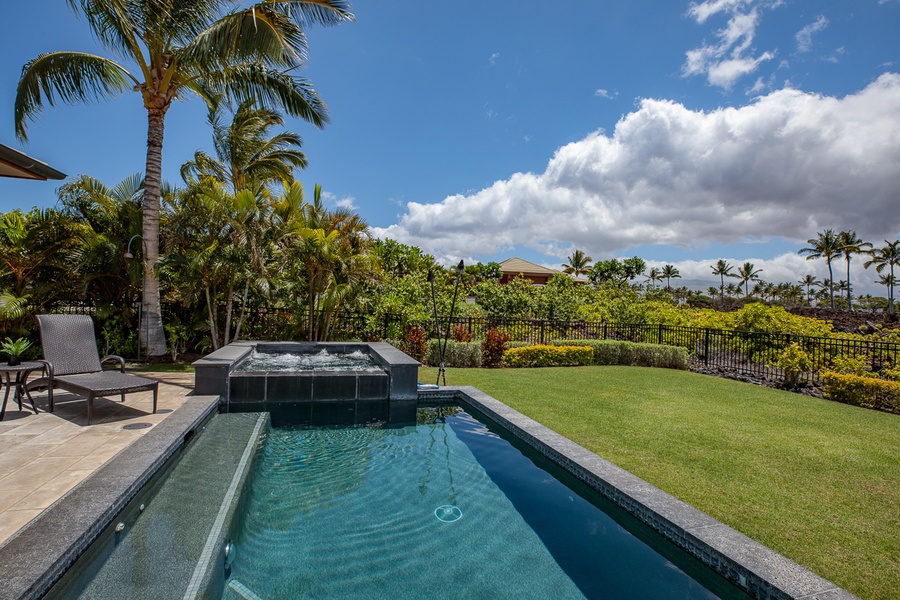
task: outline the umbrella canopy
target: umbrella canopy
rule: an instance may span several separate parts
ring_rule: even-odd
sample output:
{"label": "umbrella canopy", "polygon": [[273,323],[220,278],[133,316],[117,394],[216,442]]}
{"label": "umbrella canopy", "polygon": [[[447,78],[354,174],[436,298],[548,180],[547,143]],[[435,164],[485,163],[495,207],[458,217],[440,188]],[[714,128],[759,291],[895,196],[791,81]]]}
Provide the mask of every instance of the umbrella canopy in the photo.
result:
{"label": "umbrella canopy", "polygon": [[0,144],[0,177],[9,177],[39,180],[46,180],[51,179],[60,180],[66,178],[65,174],[54,169],[45,163],[31,157],[19,151],[4,145]]}

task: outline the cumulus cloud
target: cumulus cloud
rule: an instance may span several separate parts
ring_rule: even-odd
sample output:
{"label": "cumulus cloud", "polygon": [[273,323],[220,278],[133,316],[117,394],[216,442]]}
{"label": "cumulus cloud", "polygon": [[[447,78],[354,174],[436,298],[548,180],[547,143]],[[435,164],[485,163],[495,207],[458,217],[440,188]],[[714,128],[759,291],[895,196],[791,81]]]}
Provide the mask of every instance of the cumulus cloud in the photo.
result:
{"label": "cumulus cloud", "polygon": [[809,52],[812,46],[812,39],[813,35],[825,29],[829,23],[828,19],[823,15],[819,15],[814,22],[807,25],[795,34],[798,51],[802,53]]}
{"label": "cumulus cloud", "polygon": [[715,42],[686,51],[686,59],[682,69],[684,76],[705,75],[710,84],[729,90],[740,77],[756,71],[760,64],[774,58],[774,52],[768,51],[755,55],[752,46],[760,20],[760,9],[752,6],[753,1],[725,0],[710,0],[699,4],[692,4],[688,12],[699,24],[703,24],[711,16],[721,12],[731,15],[725,27],[715,32]]}
{"label": "cumulus cloud", "polygon": [[608,90],[603,88],[599,88],[595,91],[594,96],[609,99],[613,99],[619,94],[616,92],[611,92]]}
{"label": "cumulus cloud", "polygon": [[729,244],[759,242],[778,237],[802,244],[822,228],[855,229],[864,239],[896,238],[900,230],[900,211],[896,210],[900,183],[900,116],[900,75],[887,73],[856,94],[836,98],[783,88],[742,107],[697,112],[671,100],[644,99],[635,111],[622,117],[610,135],[600,130],[558,149],[543,173],[516,173],[479,191],[451,196],[435,204],[410,202],[396,225],[376,230],[376,234],[419,246],[431,254],[464,257],[493,255],[520,246],[563,258],[577,246],[595,257],[627,252],[630,247],[652,244],[697,249],[709,243]]}

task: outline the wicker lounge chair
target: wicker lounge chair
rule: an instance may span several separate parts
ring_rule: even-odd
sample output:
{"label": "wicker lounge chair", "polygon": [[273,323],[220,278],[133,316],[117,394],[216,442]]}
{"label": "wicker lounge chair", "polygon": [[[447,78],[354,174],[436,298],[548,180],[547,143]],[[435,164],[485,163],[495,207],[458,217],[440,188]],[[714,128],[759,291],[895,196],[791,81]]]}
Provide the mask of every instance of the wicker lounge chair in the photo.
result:
{"label": "wicker lounge chair", "polygon": [[[91,424],[94,398],[120,394],[123,402],[126,393],[153,390],[153,414],[157,409],[158,381],[124,373],[124,358],[112,355],[99,359],[92,318],[85,315],[61,314],[38,315],[38,317],[46,376],[28,383],[28,389],[48,387],[49,411],[54,412],[53,391],[55,387],[86,397],[88,405],[87,421]],[[110,360],[116,360],[119,364],[119,370],[103,370],[101,364]]]}

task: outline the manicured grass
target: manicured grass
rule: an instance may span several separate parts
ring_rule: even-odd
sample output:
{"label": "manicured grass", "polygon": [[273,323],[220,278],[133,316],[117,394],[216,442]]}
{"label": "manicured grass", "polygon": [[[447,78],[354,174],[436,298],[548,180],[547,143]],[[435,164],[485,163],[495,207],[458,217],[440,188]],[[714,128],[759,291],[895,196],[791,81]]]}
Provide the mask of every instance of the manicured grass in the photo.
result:
{"label": "manicured grass", "polygon": [[126,370],[129,372],[182,372],[193,373],[194,369],[193,365],[189,363],[182,364],[180,363],[126,363]]}
{"label": "manicured grass", "polygon": [[[900,416],[683,371],[629,367],[571,367],[536,369],[448,369],[447,380],[449,385],[472,385],[859,596],[868,599],[897,598],[900,587]],[[435,382],[436,369],[421,368],[419,381]]]}

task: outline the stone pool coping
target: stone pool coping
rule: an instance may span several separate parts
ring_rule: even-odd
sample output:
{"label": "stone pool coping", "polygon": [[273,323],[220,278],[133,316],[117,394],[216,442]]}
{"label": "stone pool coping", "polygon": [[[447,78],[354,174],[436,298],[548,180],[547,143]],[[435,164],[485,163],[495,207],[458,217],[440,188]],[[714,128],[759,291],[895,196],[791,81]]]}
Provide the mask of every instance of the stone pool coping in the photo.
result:
{"label": "stone pool coping", "polygon": [[659,533],[665,538],[755,598],[807,600],[849,600],[857,597],[796,563],[645,481],[506,405],[474,387],[462,386],[419,391],[419,400],[427,402],[462,402],[496,422],[536,451],[545,456]]}
{"label": "stone pool coping", "polygon": [[[420,403],[461,402],[508,429],[515,436],[617,504],[683,550],[757,598],[843,600],[857,597],[779,554],[670,495],[473,387],[465,386],[418,391]],[[0,600],[39,598],[74,561],[155,474],[218,409],[219,396],[193,396],[164,421],[120,453],[0,547],[0,572],[4,584],[0,589]]]}
{"label": "stone pool coping", "polygon": [[141,490],[159,469],[181,448],[191,436],[218,408],[219,396],[192,396],[151,431],[128,446],[103,466],[61,498],[28,525],[0,546],[0,576],[4,582],[0,589],[0,600],[12,600],[40,598],[58,578]]}

